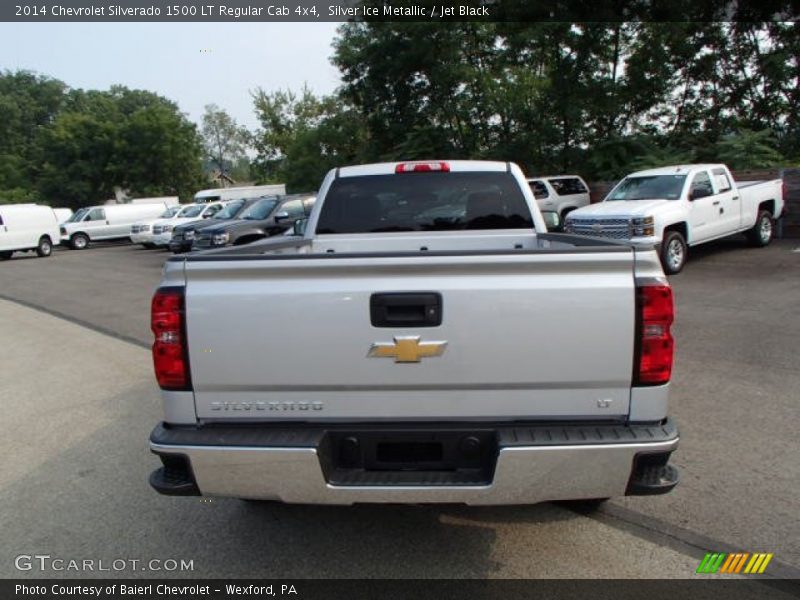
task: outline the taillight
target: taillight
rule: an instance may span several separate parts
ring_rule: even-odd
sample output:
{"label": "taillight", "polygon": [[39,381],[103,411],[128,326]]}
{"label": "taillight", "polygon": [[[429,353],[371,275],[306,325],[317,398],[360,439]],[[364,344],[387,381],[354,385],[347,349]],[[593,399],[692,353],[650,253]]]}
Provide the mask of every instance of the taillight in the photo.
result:
{"label": "taillight", "polygon": [[185,332],[185,313],[184,290],[181,286],[173,288],[162,288],[156,291],[151,304],[151,329],[155,337],[152,349],[155,372],[159,386],[166,390],[190,390],[191,388]]}
{"label": "taillight", "polygon": [[416,172],[449,172],[450,168],[449,163],[437,161],[428,161],[426,162],[415,162],[401,163],[396,166],[395,171],[396,174]]}
{"label": "taillight", "polygon": [[635,359],[634,385],[657,385],[666,383],[670,380],[673,361],[674,343],[670,328],[674,318],[674,310],[672,290],[669,285],[650,285],[637,288],[637,355]]}

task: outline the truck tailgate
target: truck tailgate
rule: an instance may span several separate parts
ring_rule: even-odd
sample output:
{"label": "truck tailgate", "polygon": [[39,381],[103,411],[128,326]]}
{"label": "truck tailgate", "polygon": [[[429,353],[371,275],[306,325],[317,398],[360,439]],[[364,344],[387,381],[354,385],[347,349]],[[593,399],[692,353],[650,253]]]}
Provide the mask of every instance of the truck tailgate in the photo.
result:
{"label": "truck tailgate", "polygon": [[[633,275],[634,252],[626,247],[606,247],[593,251],[537,252],[397,256],[255,257],[251,260],[189,260],[185,263],[187,334],[197,417],[206,420],[423,420],[614,418],[628,414],[634,345],[635,293]],[[441,295],[441,325],[415,327],[373,326],[370,313],[371,295],[405,291]],[[397,362],[397,338],[412,338],[411,352],[420,362]],[[447,342],[435,346],[439,356],[417,356],[428,342]],[[368,356],[374,344],[381,344],[384,350]]]}

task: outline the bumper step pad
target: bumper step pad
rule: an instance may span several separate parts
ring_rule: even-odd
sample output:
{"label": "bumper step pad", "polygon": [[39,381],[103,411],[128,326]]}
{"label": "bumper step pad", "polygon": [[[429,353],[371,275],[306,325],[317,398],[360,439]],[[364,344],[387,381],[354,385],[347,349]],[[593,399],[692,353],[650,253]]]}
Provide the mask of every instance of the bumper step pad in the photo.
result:
{"label": "bumper step pad", "polygon": [[197,486],[187,458],[181,455],[163,455],[159,457],[165,465],[152,472],[149,478],[150,485],[158,492],[164,495],[179,496],[201,496]]}
{"label": "bumper step pad", "polygon": [[668,493],[679,483],[679,473],[677,468],[672,465],[666,464],[662,465],[647,466],[635,470],[628,486],[627,495],[656,495]]}

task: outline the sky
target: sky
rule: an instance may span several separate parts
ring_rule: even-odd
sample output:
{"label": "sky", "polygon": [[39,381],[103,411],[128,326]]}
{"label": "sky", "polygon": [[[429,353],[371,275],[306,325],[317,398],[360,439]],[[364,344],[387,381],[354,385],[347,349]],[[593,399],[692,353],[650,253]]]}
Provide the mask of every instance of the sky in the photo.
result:
{"label": "sky", "polygon": [[199,122],[206,104],[216,104],[227,111],[241,124],[253,130],[258,126],[249,91],[259,87],[267,91],[287,88],[298,90],[305,84],[317,94],[329,94],[340,84],[338,71],[330,62],[337,23],[0,23],[0,70],[30,70],[56,78],[75,88],[106,89],[115,84],[152,91],[173,100],[194,122]]}

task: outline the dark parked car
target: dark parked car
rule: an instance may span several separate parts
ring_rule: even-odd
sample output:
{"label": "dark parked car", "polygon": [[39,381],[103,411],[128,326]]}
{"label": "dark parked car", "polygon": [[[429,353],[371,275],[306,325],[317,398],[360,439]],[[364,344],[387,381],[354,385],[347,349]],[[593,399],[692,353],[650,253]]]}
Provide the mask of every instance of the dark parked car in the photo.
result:
{"label": "dark parked car", "polygon": [[174,227],[172,237],[168,248],[174,253],[188,252],[191,248],[197,231],[207,227],[213,227],[225,222],[235,219],[249,207],[262,198],[251,198],[234,200],[227,203],[225,207],[212,217],[207,219],[201,219],[182,224]]}
{"label": "dark parked car", "polygon": [[241,245],[282,233],[292,228],[295,222],[308,216],[316,196],[307,194],[294,194],[296,195],[265,197],[260,199],[241,212],[237,219],[214,226],[205,227],[196,233],[192,249],[199,250],[234,245]]}

